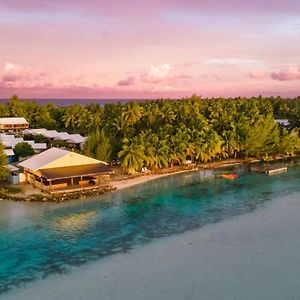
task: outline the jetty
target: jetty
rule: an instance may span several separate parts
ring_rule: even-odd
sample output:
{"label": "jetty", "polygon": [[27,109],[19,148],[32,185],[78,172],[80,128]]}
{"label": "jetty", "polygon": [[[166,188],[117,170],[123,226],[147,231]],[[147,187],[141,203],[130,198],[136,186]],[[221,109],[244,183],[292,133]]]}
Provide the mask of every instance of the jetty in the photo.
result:
{"label": "jetty", "polygon": [[251,172],[256,173],[263,173],[269,175],[273,175],[281,173],[287,172],[288,170],[287,166],[283,166],[285,167],[269,167],[253,168],[252,167]]}

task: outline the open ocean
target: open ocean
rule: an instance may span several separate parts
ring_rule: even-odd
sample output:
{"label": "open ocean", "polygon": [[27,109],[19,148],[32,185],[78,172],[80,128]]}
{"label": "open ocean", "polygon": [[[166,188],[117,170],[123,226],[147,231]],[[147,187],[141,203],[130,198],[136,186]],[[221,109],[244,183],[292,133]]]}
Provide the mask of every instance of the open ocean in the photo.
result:
{"label": "open ocean", "polygon": [[[143,101],[148,101],[145,99],[48,99],[42,98],[44,99],[21,99],[21,101],[34,101],[39,104],[44,104],[53,103],[57,105],[58,106],[68,106],[73,104],[88,105],[92,103],[98,103],[102,105],[106,103],[119,103],[117,102],[123,103],[121,104],[126,103],[130,101],[138,101],[142,102]],[[0,103],[7,103],[9,99],[0,99]],[[150,99],[148,100],[152,100],[154,99]]]}

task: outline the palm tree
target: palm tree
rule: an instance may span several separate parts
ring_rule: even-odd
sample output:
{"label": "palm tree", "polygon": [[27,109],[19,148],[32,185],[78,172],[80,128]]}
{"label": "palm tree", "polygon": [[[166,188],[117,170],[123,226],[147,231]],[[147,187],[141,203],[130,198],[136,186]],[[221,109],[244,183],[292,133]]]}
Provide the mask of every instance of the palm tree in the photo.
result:
{"label": "palm tree", "polygon": [[78,127],[80,117],[83,115],[83,107],[80,106],[80,105],[74,104],[76,105],[70,105],[72,106],[68,107],[65,113],[62,118],[63,121],[66,128],[69,128],[74,129]]}
{"label": "palm tree", "polygon": [[112,146],[110,141],[103,128],[100,133],[100,142],[97,147],[95,152],[96,154],[96,159],[98,159],[102,161],[109,162],[111,161],[112,151]]}
{"label": "palm tree", "polygon": [[173,167],[174,164],[178,164],[180,165],[185,164],[186,160],[186,153],[187,145],[185,140],[181,139],[180,133],[176,135],[172,135],[170,138],[170,150],[171,166]]}
{"label": "palm tree", "polygon": [[123,109],[122,116],[122,117],[125,122],[127,122],[128,125],[131,126],[138,122],[141,118],[144,110],[137,102],[130,102],[126,104],[125,105]]}
{"label": "palm tree", "polygon": [[139,134],[138,139],[138,143],[142,146],[144,150],[145,162],[147,167],[153,168],[153,167],[156,163],[154,154],[155,152],[155,148],[154,146],[158,139],[158,137],[154,134],[153,134],[151,130],[146,130],[148,131],[143,131]]}
{"label": "palm tree", "polygon": [[162,110],[161,114],[162,118],[165,122],[167,124],[171,125],[174,120],[176,119],[176,115],[173,109],[172,103],[168,102],[163,102]]}
{"label": "palm tree", "polygon": [[122,168],[128,172],[128,174],[131,174],[138,170],[139,170],[144,166],[146,159],[144,152],[144,147],[138,143],[137,138],[130,139],[124,138],[122,148],[120,152],[119,151],[118,156],[120,159]]}
{"label": "palm tree", "polygon": [[162,114],[159,107],[157,103],[154,102],[147,105],[145,111],[145,116],[147,127],[152,129],[156,129],[159,122]]}

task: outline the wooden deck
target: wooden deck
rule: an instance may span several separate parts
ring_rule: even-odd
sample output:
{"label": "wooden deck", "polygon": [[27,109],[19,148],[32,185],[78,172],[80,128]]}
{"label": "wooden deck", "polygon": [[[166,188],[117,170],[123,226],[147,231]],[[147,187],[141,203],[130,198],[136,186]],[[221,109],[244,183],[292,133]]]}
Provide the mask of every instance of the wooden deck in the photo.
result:
{"label": "wooden deck", "polygon": [[256,173],[263,173],[269,175],[273,175],[281,173],[287,172],[288,170],[287,166],[283,166],[285,167],[271,167],[253,168],[252,167],[251,172]]}

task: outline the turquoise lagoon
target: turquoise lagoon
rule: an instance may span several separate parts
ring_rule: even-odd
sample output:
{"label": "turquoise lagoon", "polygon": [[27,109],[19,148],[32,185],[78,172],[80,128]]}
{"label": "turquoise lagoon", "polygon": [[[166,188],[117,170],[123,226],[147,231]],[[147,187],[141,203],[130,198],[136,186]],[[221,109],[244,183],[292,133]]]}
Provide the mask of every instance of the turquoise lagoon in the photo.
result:
{"label": "turquoise lagoon", "polygon": [[79,201],[74,201],[62,204],[17,203],[4,201],[0,201],[0,294],[21,284],[46,277],[50,274],[67,272],[73,266],[77,266],[91,261],[95,261],[112,254],[128,251],[138,245],[147,243],[154,239],[168,236],[199,228],[208,224],[220,222],[238,215],[248,213],[264,205],[267,201],[278,200],[287,195],[300,195],[300,166],[296,164],[290,164],[288,173],[271,176],[260,174],[250,174],[245,167],[233,168],[242,175],[235,181],[226,180],[213,177],[214,173],[220,171],[202,171],[175,175],[166,177],[97,198]]}

